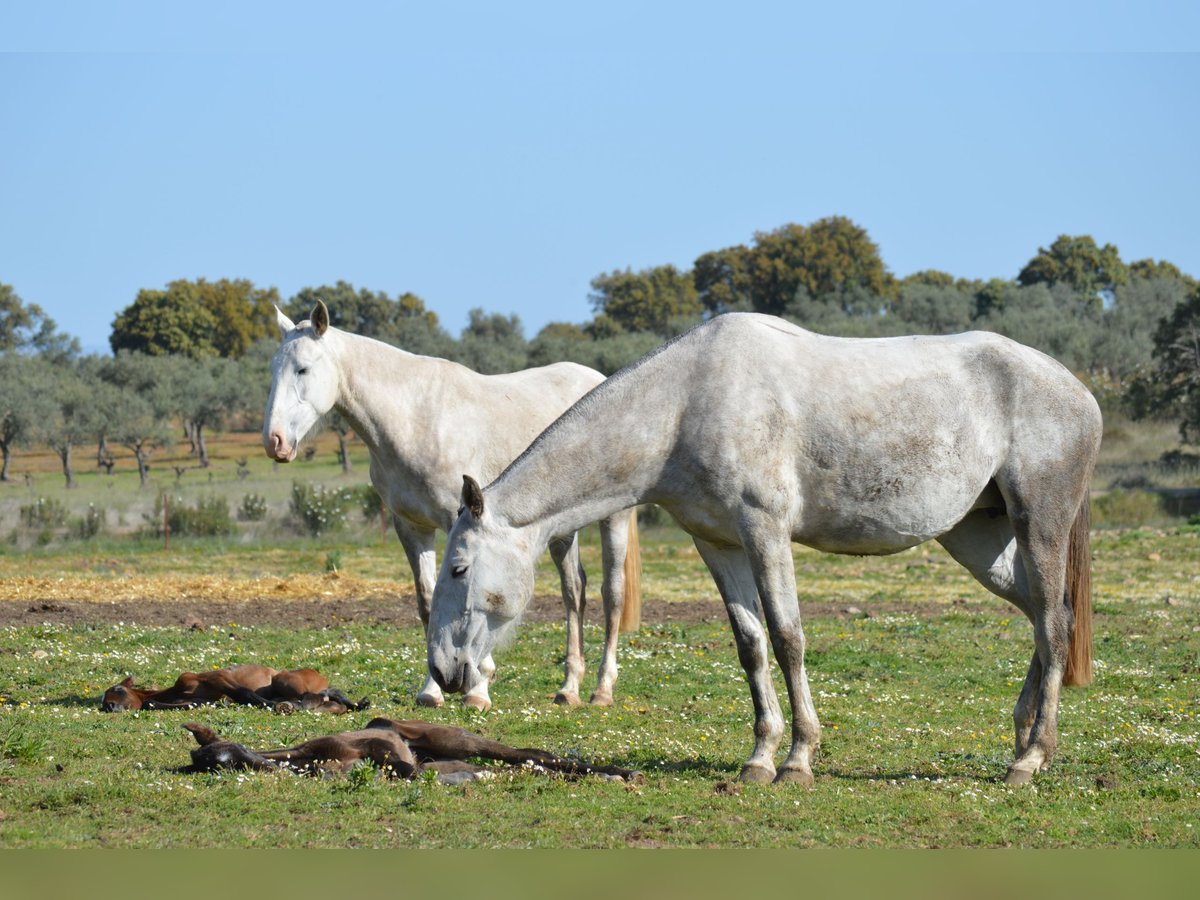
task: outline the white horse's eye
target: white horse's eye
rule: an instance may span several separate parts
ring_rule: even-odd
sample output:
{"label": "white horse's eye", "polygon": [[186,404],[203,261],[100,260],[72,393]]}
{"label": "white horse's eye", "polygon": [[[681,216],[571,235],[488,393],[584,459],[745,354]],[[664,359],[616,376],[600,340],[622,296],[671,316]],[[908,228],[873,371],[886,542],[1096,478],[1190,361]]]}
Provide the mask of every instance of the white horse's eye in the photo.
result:
{"label": "white horse's eye", "polygon": [[297,375],[303,375],[307,374],[309,370],[308,367],[301,367],[296,370]]}
{"label": "white horse's eye", "polygon": [[452,569],[452,577],[457,578],[461,577],[467,571],[468,567],[466,566],[457,566]]}

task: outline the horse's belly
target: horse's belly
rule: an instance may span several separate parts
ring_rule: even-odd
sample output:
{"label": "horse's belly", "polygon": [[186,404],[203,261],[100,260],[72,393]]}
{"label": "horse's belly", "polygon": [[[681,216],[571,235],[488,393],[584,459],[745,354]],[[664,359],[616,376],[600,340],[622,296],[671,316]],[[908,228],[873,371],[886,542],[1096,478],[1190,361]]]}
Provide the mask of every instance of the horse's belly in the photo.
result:
{"label": "horse's belly", "polygon": [[866,498],[850,498],[842,494],[836,502],[806,503],[792,539],[825,552],[871,555],[883,555],[902,551],[945,534],[973,508],[981,490],[971,485],[924,485],[925,490],[896,492],[890,496],[877,495]]}

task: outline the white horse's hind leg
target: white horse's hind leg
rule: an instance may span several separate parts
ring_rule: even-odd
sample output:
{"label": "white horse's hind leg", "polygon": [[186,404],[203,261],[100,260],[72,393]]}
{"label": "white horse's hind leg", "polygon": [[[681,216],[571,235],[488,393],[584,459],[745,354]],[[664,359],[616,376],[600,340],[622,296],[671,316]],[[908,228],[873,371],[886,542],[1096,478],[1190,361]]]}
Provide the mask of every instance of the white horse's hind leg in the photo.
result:
{"label": "white horse's hind leg", "polygon": [[585,595],[586,580],[579,559],[578,534],[573,534],[570,540],[560,540],[551,542],[548,548],[559,573],[566,620],[565,678],[554,699],[556,703],[570,705],[580,704],[579,690],[585,669],[583,653],[583,616],[586,602]]}
{"label": "white horse's hind leg", "polygon": [[719,548],[696,538],[695,544],[711,573],[725,603],[740,660],[750,688],[755,714],[755,745],[752,753],[742,769],[739,778],[746,782],[764,783],[772,781],[776,774],[774,755],[782,738],[784,729],[781,711],[771,678],[768,657],[767,637],[760,620],[760,607],[758,591],[748,557],[741,548]]}
{"label": "white horse's hind leg", "polygon": [[605,644],[596,687],[590,701],[593,705],[610,706],[613,702],[613,689],[618,675],[617,650],[619,631],[625,596],[625,563],[629,537],[629,516],[637,514],[635,510],[627,510],[602,520],[600,524],[603,574],[601,589],[605,621]]}

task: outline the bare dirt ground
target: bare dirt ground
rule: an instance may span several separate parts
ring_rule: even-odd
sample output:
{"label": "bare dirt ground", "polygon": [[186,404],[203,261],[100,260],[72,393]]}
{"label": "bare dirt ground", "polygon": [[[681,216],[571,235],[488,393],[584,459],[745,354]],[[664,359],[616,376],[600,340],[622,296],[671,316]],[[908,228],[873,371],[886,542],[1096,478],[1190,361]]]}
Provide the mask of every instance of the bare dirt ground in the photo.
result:
{"label": "bare dirt ground", "polygon": [[[236,621],[238,625],[317,629],[354,623],[385,625],[395,627],[415,627],[419,624],[414,593],[389,598],[317,597],[267,597],[259,599],[222,599],[184,598],[164,600],[149,598],[124,598],[112,601],[62,598],[8,599],[0,601],[0,626],[34,626],[45,623],[79,625],[123,622],[162,627],[204,627]],[[642,624],[648,626],[670,623],[726,622],[725,608],[719,601],[657,602],[651,599],[643,601]],[[917,612],[919,607],[888,604],[886,609],[861,609],[835,604],[804,603],[802,613],[805,617],[850,618],[881,613]],[[526,622],[557,623],[564,619],[561,598],[547,595],[535,597],[523,617]],[[589,623],[600,623],[601,611],[599,602],[589,605],[584,619]],[[943,613],[946,607],[938,605],[936,610]]]}

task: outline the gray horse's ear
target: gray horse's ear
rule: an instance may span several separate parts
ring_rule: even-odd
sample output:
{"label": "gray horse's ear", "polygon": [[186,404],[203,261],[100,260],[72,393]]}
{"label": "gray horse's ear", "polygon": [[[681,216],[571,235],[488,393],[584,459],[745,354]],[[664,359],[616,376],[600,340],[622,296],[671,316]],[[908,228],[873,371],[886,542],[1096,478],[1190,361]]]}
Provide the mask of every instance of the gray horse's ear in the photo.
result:
{"label": "gray horse's ear", "polygon": [[470,476],[464,474],[463,480],[462,503],[472,514],[477,519],[482,517],[484,512],[484,503],[483,492],[479,484]]}
{"label": "gray horse's ear", "polygon": [[286,337],[295,327],[294,323],[280,310],[278,306],[275,306],[276,320],[282,337]]}
{"label": "gray horse's ear", "polygon": [[328,328],[330,323],[329,312],[324,302],[318,299],[314,308],[310,316],[310,321],[317,337],[322,336]]}

